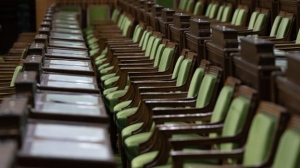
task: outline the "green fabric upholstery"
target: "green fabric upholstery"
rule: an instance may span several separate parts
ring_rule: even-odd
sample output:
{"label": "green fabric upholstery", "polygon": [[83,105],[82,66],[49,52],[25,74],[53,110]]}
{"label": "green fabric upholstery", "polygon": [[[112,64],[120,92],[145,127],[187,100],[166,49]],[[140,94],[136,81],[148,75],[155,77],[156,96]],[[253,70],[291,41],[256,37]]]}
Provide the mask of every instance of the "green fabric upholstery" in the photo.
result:
{"label": "green fabric upholstery", "polygon": [[107,94],[105,97],[109,103],[109,111],[112,112],[113,112],[113,109],[114,107],[117,103],[118,98],[126,94],[127,90],[117,90],[117,91]]}
{"label": "green fabric upholstery", "polygon": [[206,17],[209,17],[213,3],[210,3],[207,7],[205,14]]}
{"label": "green fabric upholstery", "polygon": [[275,130],[278,123],[277,118],[269,114],[262,112],[256,115],[253,120],[251,126],[250,131],[249,131],[247,140],[243,159],[243,165],[248,166],[252,166],[261,164],[266,158],[270,149],[275,134]]}
{"label": "green fabric upholstery", "polygon": [[186,7],[188,0],[181,0],[179,4],[178,9],[183,10],[187,9],[186,8]]}
{"label": "green fabric upholstery", "polygon": [[300,139],[300,131],[295,128],[293,128],[285,131],[280,140],[279,146],[278,146],[274,162],[272,167],[275,168],[284,168],[282,167],[291,168],[298,168],[300,164]]}
{"label": "green fabric upholstery", "polygon": [[158,38],[155,38],[154,43],[153,41],[153,46],[151,50],[150,57],[151,60],[155,59],[157,50],[158,50],[159,45],[160,45],[162,40]]}
{"label": "green fabric upholstery", "polygon": [[182,63],[180,67],[178,76],[176,82],[176,86],[181,86],[186,83],[187,79],[188,75],[189,77],[190,68],[191,70],[192,60],[190,59],[185,59]]}
{"label": "green fabric upholstery", "polygon": [[133,101],[132,100],[129,100],[121,102],[114,106],[114,108],[113,112],[118,112],[122,110],[129,105],[131,105],[129,104]]}
{"label": "green fabric upholstery", "polygon": [[123,29],[121,30],[123,30],[122,35],[125,36],[128,34],[129,29],[131,25],[131,21],[128,20],[125,24]]}
{"label": "green fabric upholstery", "polygon": [[151,38],[150,36],[146,47],[145,56],[148,57],[150,56],[151,48],[152,50],[153,43],[155,39],[154,35],[153,37],[152,35]]}
{"label": "green fabric upholstery", "polygon": [[300,44],[300,29],[299,29],[295,43],[296,44]]}
{"label": "green fabric upholstery", "polygon": [[143,167],[144,164],[149,162],[153,160],[158,154],[158,151],[153,151],[151,152],[145,153],[140,155],[132,160],[131,165],[132,168],[139,168]]}
{"label": "green fabric upholstery", "polygon": [[89,55],[92,56],[98,52],[100,50],[98,49],[94,49],[89,51]]}
{"label": "green fabric upholstery", "polygon": [[[222,132],[222,137],[226,137],[233,136],[240,132],[243,129],[245,121],[246,121],[248,112],[250,107],[250,101],[248,98],[242,97],[241,96],[236,98],[235,98],[231,104],[227,115],[225,120],[224,125]],[[236,149],[236,145],[232,143],[228,143],[224,144],[221,144],[221,147],[220,147],[222,151],[232,151],[235,147]]]}
{"label": "green fabric upholstery", "polygon": [[240,9],[238,7],[234,12],[231,22],[232,25],[235,25],[236,20]]}
{"label": "green fabric upholstery", "polygon": [[216,20],[220,21],[223,14],[223,13],[225,6],[222,5],[219,7],[219,11],[218,9]]}
{"label": "green fabric upholstery", "polygon": [[88,11],[88,17],[90,18],[88,18],[90,25],[93,25],[95,20],[105,20],[109,18],[109,8],[108,6],[104,6],[97,5],[93,6],[89,6]]}
{"label": "green fabric upholstery", "polygon": [[244,9],[240,9],[239,11],[234,25],[237,26],[239,26],[243,24],[246,13],[246,10]]}
{"label": "green fabric upholstery", "polygon": [[108,94],[117,90],[119,88],[117,87],[112,87],[110,88],[109,88],[103,91],[103,94],[104,96]]}
{"label": "green fabric upholstery", "polygon": [[277,31],[276,38],[277,39],[279,39],[283,38],[287,35],[288,31],[289,28],[291,23],[291,19],[289,18],[283,18],[281,21]]}
{"label": "green fabric upholstery", "polygon": [[126,155],[128,160],[131,160],[137,156],[138,156],[139,153],[137,152],[139,151],[138,148],[139,147],[138,144],[140,144],[146,141],[151,137],[152,133],[153,132],[144,132],[128,137],[124,142],[125,146],[124,147],[126,146],[126,151],[125,149]]}
{"label": "green fabric upholstery", "polygon": [[123,129],[121,133],[122,137],[123,141],[124,140],[131,135],[132,135],[132,132],[140,128],[143,124],[141,121],[140,123],[136,123],[128,126]]}
{"label": "green fabric upholstery", "polygon": [[192,12],[194,3],[193,0],[188,0],[185,10],[188,12]]}
{"label": "green fabric upholstery", "polygon": [[147,31],[144,31],[142,35],[141,39],[139,43],[139,47],[142,47],[143,45],[144,40],[147,33]]}
{"label": "green fabric upholstery", "polygon": [[120,77],[119,76],[115,76],[113,77],[112,77],[104,81],[104,85],[106,89],[107,88],[111,86],[114,82],[118,81]]}
{"label": "green fabric upholstery", "polygon": [[116,116],[116,120],[115,122],[117,126],[120,131],[124,129],[127,126],[126,121],[128,116],[132,115],[137,112],[138,107],[134,107],[126,109],[125,109],[118,112],[117,112]]}
{"label": "green fabric upholstery", "polygon": [[105,75],[101,77],[101,81],[104,81],[110,79],[112,77],[116,76],[116,73],[111,73],[106,75]]}
{"label": "green fabric upholstery", "polygon": [[230,19],[232,8],[232,6],[225,6],[224,11],[223,9],[223,13],[221,17],[221,22],[228,22]]}
{"label": "green fabric upholstery", "polygon": [[229,86],[224,86],[220,92],[214,108],[213,111],[212,116],[210,122],[213,123],[218,122],[224,119],[226,115],[228,107],[229,107],[231,99],[233,95],[233,87]]}
{"label": "green fabric upholstery", "polygon": [[154,67],[157,67],[160,63],[161,57],[165,48],[165,44],[160,44],[155,55],[156,55],[154,61]]}
{"label": "green fabric upholstery", "polygon": [[203,12],[204,5],[201,1],[197,1],[194,8],[193,15],[201,15]]}
{"label": "green fabric upholstery", "polygon": [[162,54],[161,59],[158,70],[160,72],[165,71],[169,68],[173,55],[174,49],[172,48],[165,48]]}
{"label": "green fabric upholstery", "polygon": [[147,46],[148,41],[151,35],[151,33],[150,32],[146,32],[145,36],[142,47],[142,50],[145,51]]}
{"label": "green fabric upholstery", "polygon": [[258,11],[254,11],[251,16],[249,21],[248,28],[249,29],[253,29],[257,18],[259,14],[259,12]]}
{"label": "green fabric upholstery", "polygon": [[270,33],[270,37],[272,37],[276,36],[279,25],[282,19],[282,16],[278,15],[278,17],[277,15],[273,23]]}
{"label": "green fabric upholstery", "polygon": [[15,81],[17,76],[22,69],[23,67],[19,65],[19,66],[16,67],[13,74],[10,85],[10,87],[14,87],[15,85]]}
{"label": "green fabric upholstery", "polygon": [[259,14],[254,25],[253,30],[254,31],[258,31],[262,30],[263,27],[265,22],[266,22],[267,15],[262,13],[263,14]]}
{"label": "green fabric upholstery", "polygon": [[200,67],[196,69],[193,75],[188,91],[187,98],[189,98],[196,97],[197,93],[199,90],[200,85],[205,72],[205,71],[206,70],[201,67]]}
{"label": "green fabric upholstery", "polygon": [[120,11],[118,9],[114,9],[113,13],[112,14],[111,20],[115,22],[117,22],[117,20],[120,14]]}
{"label": "green fabric upholstery", "polygon": [[209,102],[212,96],[214,89],[214,85],[215,87],[217,77],[215,75],[211,74],[206,74],[203,79],[199,90],[197,99],[196,103],[196,107],[199,108],[201,108],[207,105]]}
{"label": "green fabric upholstery", "polygon": [[215,16],[216,16],[219,5],[217,4],[213,4],[211,8],[210,13],[208,17],[211,19],[215,18]]}
{"label": "green fabric upholstery", "polygon": [[184,56],[180,55],[182,56],[178,56],[180,57],[178,58],[173,71],[172,78],[173,79],[177,78],[180,68],[181,65],[184,59]]}

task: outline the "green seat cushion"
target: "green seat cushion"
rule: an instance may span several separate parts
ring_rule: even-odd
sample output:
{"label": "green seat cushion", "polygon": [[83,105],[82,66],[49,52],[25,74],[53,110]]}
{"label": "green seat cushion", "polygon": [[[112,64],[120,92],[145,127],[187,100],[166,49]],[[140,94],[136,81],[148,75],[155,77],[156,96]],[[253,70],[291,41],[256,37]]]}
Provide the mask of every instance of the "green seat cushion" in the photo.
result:
{"label": "green seat cushion", "polygon": [[98,41],[99,40],[95,37],[93,37],[89,39],[88,38],[87,43],[90,45]]}
{"label": "green seat cushion", "polygon": [[111,86],[114,82],[118,81],[120,77],[119,76],[115,76],[113,77],[112,77],[104,81],[104,87],[107,88],[111,87]]}
{"label": "green seat cushion", "polygon": [[88,47],[92,50],[97,49],[99,49],[99,45],[97,44],[93,44]]}
{"label": "green seat cushion", "polygon": [[283,168],[281,167],[295,168],[299,167],[300,163],[300,138],[300,131],[294,128],[286,131],[285,131],[280,140],[279,146],[276,153],[275,160],[272,167],[275,168]]}
{"label": "green seat cushion", "polygon": [[200,87],[201,82],[203,78],[205,71],[205,69],[201,67],[200,67],[196,69],[194,73],[191,81],[190,84],[188,91],[187,98],[197,97],[196,96],[198,91]]}
{"label": "green seat cushion", "polygon": [[131,163],[131,167],[134,168],[139,168],[143,167],[145,163],[149,163],[151,161],[158,155],[158,151],[154,151],[146,153],[145,153],[138,156],[133,159]]}
{"label": "green seat cushion", "polygon": [[117,87],[113,87],[109,88],[103,91],[103,94],[104,96],[117,90],[119,88]]}
{"label": "green seat cushion", "polygon": [[99,71],[102,76],[105,74],[106,74],[115,67],[111,66],[107,66],[109,67],[104,67],[106,68],[102,69]]}
{"label": "green seat cushion", "polygon": [[281,21],[277,31],[276,38],[277,39],[284,38],[287,34],[289,27],[291,23],[291,19],[289,18],[283,18]]}
{"label": "green seat cushion", "polygon": [[90,50],[89,52],[90,56],[94,55],[95,54],[99,51],[98,47],[97,49]]}
{"label": "green seat cushion", "polygon": [[106,75],[105,75],[100,78],[102,80],[100,81],[104,81],[108,80],[108,79],[113,77],[116,76],[116,73],[111,73]]}
{"label": "green seat cushion", "polygon": [[259,14],[259,12],[258,11],[254,11],[251,16],[249,21],[248,28],[249,29],[253,29],[257,18]]}
{"label": "green seat cushion", "polygon": [[147,141],[151,136],[152,134],[152,132],[144,132],[142,133],[141,133],[134,135],[131,136],[126,139],[125,140],[124,142],[125,146],[124,146],[127,157],[128,160],[131,160],[137,156],[138,156],[138,150],[139,144],[140,144]]}
{"label": "green seat cushion", "polygon": [[282,19],[282,16],[278,15],[278,17],[277,15],[273,23],[270,33],[270,37],[272,37],[276,36],[279,25]]}
{"label": "green seat cushion", "polygon": [[121,111],[117,112],[116,116],[115,117],[115,122],[119,130],[122,131],[127,125],[126,120],[127,122],[127,117],[131,116],[131,115],[135,114],[138,108],[139,107],[133,107],[131,108],[125,109]]}
{"label": "green seat cushion", "polygon": [[129,105],[132,101],[133,100],[126,100],[128,101],[124,101],[120,103],[119,103],[115,106],[113,111],[116,112],[118,112],[122,110]]}
{"label": "green seat cushion", "polygon": [[104,57],[105,58],[103,58],[96,60],[95,64],[98,68],[98,72],[99,71],[110,65],[109,63],[103,63],[108,59]]}
{"label": "green seat cushion", "polygon": [[132,135],[132,132],[140,128],[143,124],[141,121],[140,123],[136,123],[128,126],[123,129],[121,133],[123,141],[124,140],[127,140],[125,139]]}
{"label": "green seat cushion", "polygon": [[196,106],[197,108],[201,108],[207,105],[209,102],[211,98],[215,87],[214,87],[216,83],[217,77],[215,75],[211,74],[206,74],[204,77],[199,90],[198,95],[196,102]]}
{"label": "green seat cushion", "polygon": [[114,107],[117,103],[118,98],[126,94],[127,90],[117,90],[117,91],[110,93],[105,96],[106,101],[107,101],[110,112],[113,112],[113,109]]}

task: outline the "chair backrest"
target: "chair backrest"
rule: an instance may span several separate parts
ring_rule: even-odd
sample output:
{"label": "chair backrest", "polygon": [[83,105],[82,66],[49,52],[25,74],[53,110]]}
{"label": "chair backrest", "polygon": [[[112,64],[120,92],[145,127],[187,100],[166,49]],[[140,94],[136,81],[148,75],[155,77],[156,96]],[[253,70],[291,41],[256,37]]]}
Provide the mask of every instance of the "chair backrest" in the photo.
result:
{"label": "chair backrest", "polygon": [[139,39],[140,35],[141,37],[142,30],[143,28],[138,25],[137,25],[134,32],[133,37],[132,39],[134,43],[137,43]]}
{"label": "chair backrest", "polygon": [[124,25],[124,28],[122,30],[122,34],[123,36],[127,36],[129,30],[132,23],[129,19],[126,19],[126,21]]}
{"label": "chair backrest", "polygon": [[115,8],[112,14],[111,20],[116,23],[120,14],[120,11],[119,10]]}
{"label": "chair backrest", "polygon": [[143,41],[142,50],[145,51],[146,50],[147,44],[152,33],[148,31],[145,35],[145,37]]}
{"label": "chair backrest", "polygon": [[193,7],[194,3],[193,1],[195,0],[188,0],[185,10],[188,12],[192,12],[193,11]]}
{"label": "chair backrest", "polygon": [[209,63],[209,62],[205,61],[207,60],[202,60],[199,67],[196,69],[191,80],[187,95],[187,98],[192,98],[197,96],[197,92],[199,91],[200,85],[202,81],[204,75],[207,67]]}
{"label": "chair backrest", "polygon": [[190,68],[191,70],[193,60],[188,58],[187,58],[185,59],[184,59],[180,67],[176,82],[176,86],[180,86],[184,85],[187,81],[190,71]]}
{"label": "chair backrest", "polygon": [[278,15],[278,17],[277,15],[273,23],[270,33],[270,37],[272,37],[276,36],[279,25],[282,19],[282,16]]}
{"label": "chair backrest", "polygon": [[17,76],[22,69],[23,67],[19,65],[19,66],[16,67],[13,74],[10,85],[10,87],[14,87],[15,85],[15,81]]}
{"label": "chair backrest", "polygon": [[186,8],[186,7],[188,0],[181,0],[179,4],[178,9],[183,10],[187,9]]}
{"label": "chair backrest", "polygon": [[251,15],[248,26],[248,29],[253,29],[256,22],[257,16],[258,18],[259,12],[258,11],[254,11]]}
{"label": "chair backrest", "polygon": [[237,26],[239,26],[243,24],[244,23],[244,19],[247,17],[245,17],[246,13],[246,10],[244,9],[240,9],[239,11],[234,25]]}
{"label": "chair backrest", "polygon": [[155,55],[158,49],[159,45],[160,45],[162,40],[161,39],[156,37],[153,44],[150,55],[150,59],[153,60],[155,59],[156,55]]}
{"label": "chair backrest", "polygon": [[210,101],[212,96],[213,96],[214,90],[218,79],[218,75],[214,73],[212,73],[211,69],[217,68],[218,67],[210,66],[208,71],[207,72],[204,76],[201,83],[200,88],[197,95],[198,95],[196,101],[196,107],[198,108],[202,108],[208,105]]}
{"label": "chair backrest", "polygon": [[238,7],[234,12],[233,16],[232,17],[231,24],[234,25],[236,21],[237,17],[238,14],[240,9]]}
{"label": "chair backrest", "polygon": [[160,72],[168,70],[169,67],[171,62],[172,62],[172,60],[174,56],[174,48],[171,48],[166,46],[166,47],[163,52],[161,58],[158,69],[159,73]]}
{"label": "chair backrest", "polygon": [[193,15],[200,15],[203,13],[204,3],[203,5],[202,1],[197,1],[194,8]]}
{"label": "chair backrest", "polygon": [[211,8],[209,16],[208,16],[210,19],[215,18],[215,17],[217,13],[218,7],[219,9],[219,4],[218,3],[214,3]]}
{"label": "chair backrest", "polygon": [[120,28],[123,23],[125,17],[126,16],[122,13],[119,18],[118,23],[117,21],[117,26]]}
{"label": "chair backrest", "polygon": [[291,18],[286,18],[284,17],[281,21],[277,31],[276,38],[276,39],[280,39],[285,37],[287,35],[290,25],[291,27],[291,22],[292,22]]}
{"label": "chair backrest", "polygon": [[150,55],[150,53],[152,49],[155,38],[155,37],[151,35],[149,38],[146,48],[145,52],[145,56],[149,57]]}
{"label": "chair backrest", "polygon": [[295,44],[300,44],[300,29],[299,29],[296,40],[295,39]]}
{"label": "chair backrest", "polygon": [[260,13],[257,18],[254,25],[253,30],[254,31],[261,31],[266,24],[267,14],[263,13]]}
{"label": "chair backrest", "polygon": [[[213,123],[219,122],[225,119],[226,113],[227,115],[228,108],[232,99],[234,91],[235,91],[235,87],[240,84],[240,81],[237,79],[232,77],[228,77],[223,87],[220,92],[215,105],[210,122]],[[211,138],[211,133],[210,136]]]}
{"label": "chair backrest", "polygon": [[206,10],[205,15],[207,17],[209,17],[210,13],[213,3],[209,3]]}
{"label": "chair backrest", "polygon": [[223,13],[225,6],[223,5],[221,5],[218,10],[216,20],[220,21],[223,14]]}
{"label": "chair backrest", "polygon": [[223,11],[223,13],[221,17],[221,22],[228,22],[230,19],[231,14],[232,10],[232,6],[231,5],[227,5],[227,7],[226,5]]}
{"label": "chair backrest", "polygon": [[[230,106],[225,119],[223,128],[222,133],[222,137],[226,137],[233,136],[241,132],[244,127],[250,108],[251,100],[247,97],[245,97],[242,95],[235,97]],[[220,149],[223,151],[230,151],[236,148],[236,144],[232,143],[228,143],[224,144],[221,144]]]}
{"label": "chair backrest", "polygon": [[142,47],[144,42],[145,37],[148,31],[146,30],[144,31],[143,32],[143,33],[139,43],[139,47]]}
{"label": "chair backrest", "polygon": [[300,164],[300,136],[300,117],[296,115],[294,115],[290,121],[288,128],[285,131],[281,137],[280,140],[272,167],[275,168],[280,168],[284,167],[293,168],[298,168]]}
{"label": "chair backrest", "polygon": [[284,129],[286,124],[287,119],[285,119],[287,114],[285,111],[285,109],[272,103],[266,102],[261,102],[257,109],[257,113],[252,121],[245,146],[245,150],[243,158],[243,165],[248,166],[252,166],[261,164],[267,159],[268,155],[271,150],[272,144],[277,134],[281,132],[280,129]]}
{"label": "chair backrest", "polygon": [[185,55],[180,55],[177,60],[175,65],[174,68],[172,75],[171,79],[172,78],[173,79],[177,78],[181,65],[184,59]]}
{"label": "chair backrest", "polygon": [[157,51],[155,55],[154,64],[153,63],[154,67],[158,67],[161,59],[162,54],[165,48],[165,44],[163,43],[161,43],[158,47]]}

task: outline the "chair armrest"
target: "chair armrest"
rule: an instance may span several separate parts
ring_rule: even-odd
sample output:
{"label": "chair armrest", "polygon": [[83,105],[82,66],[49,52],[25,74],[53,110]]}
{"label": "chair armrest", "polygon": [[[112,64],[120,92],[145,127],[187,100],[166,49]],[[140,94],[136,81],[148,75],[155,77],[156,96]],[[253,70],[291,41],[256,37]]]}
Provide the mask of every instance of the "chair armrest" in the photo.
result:
{"label": "chair armrest", "polygon": [[157,99],[185,99],[187,97],[187,93],[186,92],[178,93],[161,92],[152,92],[150,91],[154,91],[158,90],[156,88],[158,87],[153,87],[153,89],[151,88],[149,92],[144,92],[140,91],[140,95],[142,100]]}
{"label": "chair armrest", "polygon": [[[188,114],[193,114],[206,113],[210,113],[211,111],[208,106],[206,106],[202,108],[194,108],[196,107],[188,108],[163,108],[163,109],[155,107],[152,109],[153,113],[153,115],[171,115]],[[187,101],[186,99],[185,101]],[[163,107],[162,105],[161,107]],[[165,107],[167,107],[166,105]]]}
{"label": "chair armrest", "polygon": [[163,80],[164,81],[169,80],[173,80],[171,79],[172,75],[171,74],[165,75],[148,76],[147,75],[141,76],[131,76],[131,74],[128,76],[130,76],[130,80],[133,81],[138,81],[147,79],[148,80],[152,80],[156,81],[160,80],[159,81]]}
{"label": "chair armrest", "polygon": [[167,115],[153,115],[152,117],[153,121],[157,124],[162,124],[166,122],[187,122],[202,121],[206,122],[210,121],[212,114],[213,113],[209,112],[207,113],[189,114],[185,114]]}
{"label": "chair armrest", "polygon": [[231,158],[238,159],[242,159],[244,150],[242,149],[235,149],[235,150],[227,152],[217,151],[214,150],[210,151],[188,151],[171,151],[170,154],[175,165],[179,165],[175,163],[178,163],[180,164],[184,162],[184,160],[199,159],[199,158],[204,159],[208,158],[211,159],[226,159]]}
{"label": "chair armrest", "polygon": [[150,60],[146,58],[130,59],[132,58],[124,60],[120,60],[121,62],[121,64],[129,64],[144,63],[148,63],[153,65],[153,60]]}
{"label": "chair armrest", "polygon": [[[155,110],[160,110],[157,108],[155,107],[182,107],[191,106],[195,106],[196,101],[195,99],[179,100],[148,100],[146,98],[145,103],[146,105],[151,108],[156,108],[151,110],[153,110],[153,114],[155,114]],[[166,110],[165,108],[163,109],[159,109],[161,110]],[[157,111],[156,114],[158,113]],[[183,109],[185,109],[184,107]],[[172,110],[174,110],[173,108]],[[160,111],[162,112],[164,111]],[[183,114],[182,112],[181,114]]]}

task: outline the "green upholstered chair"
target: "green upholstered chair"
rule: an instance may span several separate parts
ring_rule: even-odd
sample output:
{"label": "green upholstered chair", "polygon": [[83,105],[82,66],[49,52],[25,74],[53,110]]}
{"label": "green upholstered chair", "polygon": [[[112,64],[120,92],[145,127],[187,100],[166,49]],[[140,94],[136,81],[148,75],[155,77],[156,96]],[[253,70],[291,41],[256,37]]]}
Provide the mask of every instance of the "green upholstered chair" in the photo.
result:
{"label": "green upholstered chair", "polygon": [[254,11],[251,15],[248,26],[248,29],[254,29],[254,27],[257,17],[258,19],[259,11]]}
{"label": "green upholstered chair", "polygon": [[[163,90],[163,88],[166,88],[166,92],[169,86],[171,86],[179,88],[185,85],[190,79],[188,79],[192,71],[194,63],[195,63],[195,57],[184,58],[184,56],[180,56],[178,60],[174,69],[173,73],[175,73],[175,79],[172,74],[172,78],[175,81],[154,81],[150,79],[147,82],[149,86],[150,87],[154,87],[152,90],[148,89],[149,92],[154,92],[159,89]],[[120,105],[114,108],[114,109],[116,113],[116,124],[118,127],[120,131],[126,126],[126,118],[129,116],[133,115],[139,108],[141,104],[140,101],[142,101],[140,96],[136,95],[132,101],[138,101],[137,106],[131,105],[135,103],[133,103],[129,106],[124,109],[124,106],[123,109],[125,110],[118,111],[116,111],[121,109]],[[166,83],[168,84],[166,85],[164,86],[166,87],[161,87]],[[140,92],[135,92],[135,94],[138,94],[142,92]],[[184,89],[178,89],[178,91],[182,90]]]}
{"label": "green upholstered chair", "polygon": [[[158,67],[152,67],[154,68],[146,67],[137,67],[139,68],[133,67],[122,67],[120,72],[124,73],[120,75],[120,82],[128,81],[127,78],[128,78],[127,73],[130,72],[139,72],[143,73],[154,72],[168,72],[172,70],[173,69],[171,62],[173,62],[175,51],[173,50],[176,50],[176,45],[172,45],[175,43],[168,42],[167,44],[163,43],[157,51],[162,52],[160,48],[164,48],[163,51],[161,55],[161,59]],[[111,93],[110,93],[105,96],[105,103],[108,108],[113,113],[113,109],[117,102],[118,98],[124,96],[127,92],[127,90],[117,90]],[[131,94],[129,89],[127,94]],[[163,46],[166,45],[166,47]]]}
{"label": "green upholstered chair", "polygon": [[231,25],[235,25],[239,11],[241,9],[237,8],[234,12],[232,17],[231,24]]}
{"label": "green upholstered chair", "polygon": [[280,139],[279,145],[278,145],[275,157],[275,159],[272,165],[273,168],[279,168],[283,167],[292,168],[296,168],[300,166],[300,159],[299,161],[300,155],[300,127],[299,123],[300,119],[298,115],[293,115],[290,121],[289,127],[287,127],[287,128],[283,134]]}
{"label": "green upholstered chair", "polygon": [[23,66],[20,66],[20,65],[16,67],[13,74],[10,85],[10,87],[14,87],[15,86],[15,82],[16,78],[19,73],[23,68]]}
{"label": "green upholstered chair", "polygon": [[[243,87],[239,87],[236,93],[235,97],[231,103],[231,95],[228,102],[224,101],[228,108],[222,109],[224,115],[216,114],[216,120],[209,124],[202,123],[201,125],[182,126],[181,128],[190,128],[194,126],[199,128],[199,130],[195,129],[193,131],[183,132],[180,138],[175,136],[181,135],[180,126],[174,127],[174,125],[170,126],[157,126],[158,134],[156,140],[160,139],[162,141],[161,145],[156,146],[162,149],[156,152],[152,150],[142,154],[132,160],[132,167],[139,167],[141,164],[139,160],[143,160],[145,155],[151,154],[153,160],[151,162],[151,157],[148,157],[146,161],[141,165],[150,165],[156,164],[154,160],[159,159],[162,164],[163,160],[166,164],[169,159],[169,155],[167,151],[170,151],[170,148],[168,144],[168,139],[170,138],[173,140],[182,140],[186,139],[192,134],[198,135],[198,137],[194,136],[189,138],[190,140],[195,139],[213,139],[217,137],[241,137],[246,134],[250,124],[249,119],[250,121],[256,110],[252,107],[255,103],[255,91],[248,88]],[[224,144],[220,144],[219,146],[211,146],[215,149],[221,151],[231,151],[237,148],[241,144],[243,140],[242,139],[234,141],[228,141]],[[218,126],[218,131],[205,132],[209,133],[207,138],[205,135],[200,135],[204,133],[203,129],[212,127],[217,128]],[[212,160],[203,160],[204,164],[207,163],[214,164],[219,163]],[[228,90],[226,94],[226,86],[223,91],[227,97]],[[196,148],[191,150],[196,150],[200,150]],[[247,93],[243,91],[251,91]],[[224,123],[219,122],[224,120]],[[229,93],[233,94],[233,91]],[[174,131],[172,131],[172,126],[173,128]],[[206,149],[202,147],[203,150]],[[223,97],[223,95],[220,96]],[[157,153],[157,155],[154,154]]]}
{"label": "green upholstered chair", "polygon": [[214,3],[211,8],[210,11],[208,18],[211,19],[215,18],[217,14],[219,6],[219,4],[218,3]]}
{"label": "green upholstered chair", "polygon": [[247,11],[244,9],[240,9],[237,15],[234,25],[236,26],[240,26],[244,24],[245,23],[246,15],[247,15]]}
{"label": "green upholstered chair", "polygon": [[270,35],[269,36],[271,37],[275,37],[277,33],[278,28],[282,19],[282,16],[278,15],[278,17],[277,15],[272,25],[271,32],[270,30]]}
{"label": "green upholstered chair", "polygon": [[276,37],[274,38],[278,39],[282,39],[286,37],[289,29],[290,29],[290,27],[292,23],[292,22],[291,18],[288,18],[284,17],[281,21],[278,28],[276,35]]}
{"label": "green upholstered chair", "polygon": [[269,102],[261,102],[257,110],[257,113],[254,118],[251,124],[250,129],[248,133],[247,139],[243,147],[236,149],[232,150],[205,152],[207,151],[179,151],[190,146],[198,146],[202,144],[223,144],[228,141],[224,139],[222,140],[218,138],[209,140],[205,139],[176,140],[170,140],[174,150],[171,153],[174,167],[195,167],[203,165],[203,160],[202,163],[196,163],[204,159],[215,159],[224,160],[231,161],[227,159],[240,160],[243,166],[254,166],[263,165],[262,167],[270,167],[263,164],[269,159],[270,153],[272,156],[272,149],[278,145],[275,139],[280,137],[286,126],[288,119],[289,114],[285,112],[285,109],[279,106]]}
{"label": "green upholstered chair", "polygon": [[191,13],[193,11],[194,7],[194,0],[188,0],[187,4],[186,5],[185,11],[189,13]]}
{"label": "green upholstered chair", "polygon": [[204,5],[203,1],[197,1],[195,4],[194,10],[193,11],[193,15],[202,15],[204,7]]}
{"label": "green upholstered chair", "polygon": [[206,9],[205,14],[204,16],[207,17],[209,17],[211,10],[211,9],[213,5],[213,3],[209,3]]}
{"label": "green upholstered chair", "polygon": [[225,6],[223,5],[221,5],[218,10],[216,18],[217,21],[221,21],[221,17],[222,17]]}
{"label": "green upholstered chair", "polygon": [[[172,113],[167,113],[173,110],[174,114],[169,117],[171,118],[165,117],[165,122],[174,124],[174,120],[170,119],[175,115],[178,118],[177,121],[180,124],[184,124],[184,122],[189,122],[193,120],[194,123],[193,117],[184,117],[185,114],[190,115],[194,115],[196,120],[200,121],[204,121],[200,123],[204,123],[210,120],[210,123],[220,123],[224,121],[229,105],[232,99],[235,87],[241,82],[235,78],[229,77],[226,81],[224,86],[221,91],[216,102],[216,104],[212,112],[205,107],[201,108],[178,108],[174,109],[170,108],[160,110],[159,115],[160,116],[164,115],[164,110],[168,115]],[[142,133],[138,134],[128,137],[131,133],[128,131],[134,132],[133,126],[138,124],[134,124],[134,125],[126,127],[122,132],[122,139],[125,139],[125,146],[126,152],[130,160],[134,157],[132,156],[137,156],[139,150],[138,149],[139,144],[148,140],[151,134],[151,132]],[[155,124],[162,124],[163,119]],[[195,117],[201,113],[204,114],[200,117]],[[216,135],[211,134],[212,137]],[[178,116],[184,116],[181,118]],[[205,115],[205,113],[208,114],[210,115]]]}
{"label": "green upholstered chair", "polygon": [[232,7],[230,4],[228,7],[228,5],[224,7],[223,13],[220,19],[221,22],[227,22],[231,19],[230,18],[232,11]]}
{"label": "green upholstered chair", "polygon": [[180,0],[180,2],[178,6],[178,9],[184,11],[186,8],[188,1],[189,0]]}

